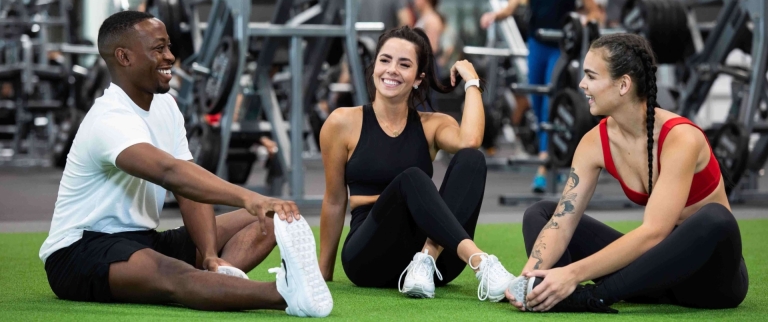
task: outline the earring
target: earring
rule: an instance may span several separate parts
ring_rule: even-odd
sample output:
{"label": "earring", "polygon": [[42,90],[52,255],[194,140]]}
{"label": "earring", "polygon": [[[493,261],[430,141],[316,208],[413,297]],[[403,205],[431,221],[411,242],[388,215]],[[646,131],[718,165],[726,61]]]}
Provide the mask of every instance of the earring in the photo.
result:
{"label": "earring", "polygon": [[413,85],[413,89],[415,90],[418,89],[418,85]]}

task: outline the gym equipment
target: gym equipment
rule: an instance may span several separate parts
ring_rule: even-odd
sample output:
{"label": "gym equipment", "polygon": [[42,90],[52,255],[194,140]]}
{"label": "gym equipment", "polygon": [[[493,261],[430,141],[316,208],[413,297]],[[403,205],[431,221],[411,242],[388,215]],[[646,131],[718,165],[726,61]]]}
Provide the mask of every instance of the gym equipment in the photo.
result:
{"label": "gym equipment", "polygon": [[69,152],[73,143],[74,138],[86,113],[78,109],[74,109],[69,113],[62,115],[64,119],[56,122],[58,129],[55,134],[52,152],[53,165],[62,169],[66,165],[67,155]]}
{"label": "gym equipment", "polygon": [[[235,183],[245,183],[256,157],[249,147],[261,137],[269,135],[277,144],[277,153],[268,161],[269,171],[266,186],[249,188],[268,195],[283,197],[283,176],[288,175],[290,179],[290,198],[298,203],[318,203],[320,198],[309,199],[304,196],[303,170],[305,127],[304,113],[310,110],[316,97],[302,94],[315,92],[319,83],[317,77],[330,52],[332,38],[344,39],[345,52],[359,53],[354,19],[356,8],[354,1],[322,0],[313,5],[303,1],[281,0],[271,7],[273,14],[269,23],[249,22],[252,3],[245,1],[219,0],[212,3],[207,23],[194,24],[200,5],[192,2],[188,6],[193,27],[192,36],[197,35],[195,27],[205,30],[199,51],[183,61],[180,69],[173,72],[182,78],[181,86],[174,92],[190,128],[190,148],[196,148],[199,163],[221,177]],[[346,55],[352,76],[356,104],[364,104],[367,99],[362,73],[361,55]],[[235,122],[235,103],[240,100],[240,115],[265,115],[267,122],[242,118]],[[290,39],[288,60],[282,62],[279,49],[285,44],[286,38]],[[255,57],[255,61],[246,68],[246,56]],[[280,71],[281,64],[287,64],[289,71]],[[290,124],[285,124],[284,114],[290,115]],[[205,119],[217,119],[213,124]]]}
{"label": "gym equipment", "polygon": [[625,3],[621,18],[627,31],[641,35],[648,39],[657,56],[658,64],[668,64],[681,62],[694,52],[693,37],[689,28],[687,9],[683,1],[657,0],[630,0]]}
{"label": "gym equipment", "polygon": [[196,164],[209,171],[215,173],[219,155],[221,150],[221,137],[219,128],[215,128],[207,123],[203,122],[195,124],[187,131],[188,145],[191,153]]}
{"label": "gym equipment", "polygon": [[[580,15],[573,13],[564,18],[561,30],[539,30],[538,35],[543,39],[559,43],[562,54],[554,67],[551,84],[545,85],[534,85],[511,83],[506,90],[520,94],[550,95],[550,118],[548,122],[540,122],[530,113],[526,113],[524,125],[515,129],[519,137],[528,138],[522,146],[531,154],[537,153],[538,141],[534,139],[539,126],[549,133],[549,160],[509,158],[502,166],[545,166],[549,169],[547,179],[548,191],[541,195],[501,195],[499,201],[502,205],[515,205],[521,202],[533,202],[545,199],[556,201],[560,198],[557,181],[561,168],[570,165],[575,150],[583,135],[597,124],[599,119],[590,114],[585,95],[579,91],[578,84],[583,77],[582,63],[591,42],[602,34],[625,32],[621,29],[601,29],[593,22],[582,25]],[[510,49],[466,47],[464,53],[491,56],[506,56],[517,60],[515,44],[519,46],[524,44],[507,41],[507,45],[513,44]],[[617,198],[595,195],[591,204],[616,205],[620,207],[630,207],[634,205],[626,198]],[[509,28],[501,28],[503,34],[510,34]],[[515,39],[506,35],[505,39]],[[503,93],[505,97],[512,94]]]}
{"label": "gym equipment", "polygon": [[577,146],[581,138],[590,130],[597,125],[596,119],[589,112],[589,108],[585,96],[570,88],[564,88],[557,93],[552,99],[550,106],[549,123],[551,127],[551,131],[549,135],[548,153],[553,165],[557,167],[569,167],[572,161]]}
{"label": "gym equipment", "polygon": [[185,5],[188,1],[178,0],[147,0],[146,7],[147,12],[154,15],[164,23],[168,34],[172,42],[171,51],[178,61],[184,61],[194,54],[195,50],[194,43],[194,39],[191,32],[193,29],[190,23],[190,8]]}
{"label": "gym equipment", "polygon": [[726,185],[727,194],[731,193],[733,186],[741,177],[746,169],[749,152],[749,133],[747,133],[743,125],[735,121],[729,121],[724,124],[715,132],[710,143],[713,151],[720,165],[725,171],[724,179],[733,183]]}
{"label": "gym equipment", "polygon": [[74,135],[84,112],[100,90],[102,82],[94,80],[91,74],[99,72],[98,66],[91,70],[78,64],[79,55],[94,55],[99,53],[92,43],[78,39],[71,24],[73,3],[68,0],[52,1],[0,1],[0,28],[4,38],[0,42],[0,84],[5,89],[0,104],[9,111],[3,114],[6,119],[0,131],[5,142],[0,142],[0,163],[21,166],[36,166],[63,165]]}
{"label": "gym equipment", "polygon": [[[209,73],[203,77],[203,80],[198,82],[199,87],[196,92],[198,101],[202,110],[209,114],[218,114],[225,107],[227,96],[232,90],[236,79],[237,63],[238,43],[232,37],[224,36],[221,40],[215,52],[210,63]],[[198,66],[198,69],[202,67]]]}
{"label": "gym equipment", "polygon": [[[701,50],[687,59],[682,66],[682,84],[677,88],[679,95],[675,112],[693,120],[697,115],[718,75],[723,74],[732,76],[732,103],[725,124],[713,124],[714,138],[710,141],[724,173],[724,178],[729,178],[735,187],[727,186],[727,191],[732,202],[766,198],[765,194],[757,191],[757,178],[766,161],[766,143],[768,139],[766,113],[768,83],[765,76],[768,68],[768,25],[765,21],[768,17],[768,3],[760,0],[724,1],[714,26],[709,31]],[[727,56],[736,48],[744,50],[751,56],[751,66],[747,68],[724,65]],[[751,135],[760,136],[751,151],[745,147]]]}

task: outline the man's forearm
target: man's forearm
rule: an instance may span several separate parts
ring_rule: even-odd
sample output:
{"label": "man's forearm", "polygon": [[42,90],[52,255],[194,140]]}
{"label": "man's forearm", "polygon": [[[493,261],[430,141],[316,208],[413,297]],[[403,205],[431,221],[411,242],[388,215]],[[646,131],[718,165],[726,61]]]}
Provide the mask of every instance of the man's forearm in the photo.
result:
{"label": "man's forearm", "polygon": [[217,256],[217,231],[214,211],[212,206],[208,204],[199,203],[185,198],[177,194],[175,196],[178,202],[184,224],[187,229],[190,236],[203,259],[212,256]]}
{"label": "man's forearm", "polygon": [[187,161],[177,160],[172,166],[168,168],[163,177],[161,185],[167,189],[188,199],[198,202],[208,204],[218,204],[241,208],[245,208],[245,202],[248,198],[258,194],[225,181],[195,164]]}

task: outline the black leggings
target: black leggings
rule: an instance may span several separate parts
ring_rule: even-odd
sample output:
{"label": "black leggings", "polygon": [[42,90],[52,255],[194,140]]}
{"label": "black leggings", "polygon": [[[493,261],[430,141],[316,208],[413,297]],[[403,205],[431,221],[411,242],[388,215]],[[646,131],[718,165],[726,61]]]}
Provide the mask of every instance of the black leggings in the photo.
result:
{"label": "black leggings", "polygon": [[[435,263],[444,280],[435,280],[437,286],[441,286],[456,278],[466,265],[457,255],[458,244],[463,240],[473,238],[483,197],[486,178],[486,164],[482,153],[474,149],[462,149],[454,156],[450,163],[439,192],[428,175],[418,168],[409,168],[399,175],[386,187],[368,213],[353,212],[352,226],[343,247],[341,259],[346,275],[356,286],[371,287],[396,287],[400,275],[416,253],[422,250],[428,237],[445,248]],[[355,214],[366,217],[362,220],[355,218]]]}
{"label": "black leggings", "polygon": [[[748,274],[742,255],[742,246],[739,228],[731,212],[720,204],[713,203],[704,206],[672,231],[666,238],[627,266],[613,273],[594,280],[599,285],[596,295],[611,304],[622,300],[639,303],[663,303],[699,308],[732,308],[738,306],[746,296],[748,288]],[[554,267],[561,267],[590,256],[624,235],[589,216],[583,215],[565,252]],[[539,234],[554,212],[558,204],[550,201],[542,201],[527,209],[523,221],[523,231],[526,249],[529,256]]]}

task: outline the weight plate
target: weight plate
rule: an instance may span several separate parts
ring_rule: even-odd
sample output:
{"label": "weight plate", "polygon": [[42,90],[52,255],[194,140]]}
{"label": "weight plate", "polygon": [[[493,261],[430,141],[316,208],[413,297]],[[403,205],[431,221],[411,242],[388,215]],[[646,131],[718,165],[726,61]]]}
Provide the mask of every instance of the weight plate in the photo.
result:
{"label": "weight plate", "polygon": [[560,42],[560,48],[569,58],[578,59],[580,55],[583,32],[583,27],[577,13],[572,12],[563,19],[562,27],[563,37]]}
{"label": "weight plate", "polygon": [[178,61],[182,61],[194,54],[194,49],[192,41],[192,34],[189,27],[190,17],[187,6],[183,5],[183,0],[149,0],[146,5],[147,11],[154,15],[164,23],[172,45],[171,51]]}
{"label": "weight plate", "polygon": [[201,109],[208,114],[217,114],[224,108],[237,79],[238,59],[238,44],[232,37],[224,36],[221,40],[213,56],[212,62],[209,67],[210,73],[199,80],[197,84],[198,88],[196,93]]}
{"label": "weight plate", "polygon": [[570,166],[576,149],[582,137],[592,128],[596,125],[594,117],[590,114],[588,103],[585,96],[570,88],[566,88],[559,91],[552,99],[550,106],[549,120],[553,128],[549,135],[548,149],[549,155],[553,165],[559,167]]}
{"label": "weight plate", "polygon": [[729,195],[734,185],[738,183],[745,171],[749,154],[749,135],[742,124],[735,121],[728,121],[719,128],[714,134],[710,143],[714,154],[718,161],[724,178],[726,179],[726,191]]}
{"label": "weight plate", "polygon": [[531,155],[538,155],[539,151],[539,140],[537,139],[536,126],[536,118],[532,111],[528,109],[524,114],[520,121],[520,124],[514,128],[516,135],[520,141],[525,152]]}
{"label": "weight plate", "polygon": [[220,152],[221,142],[220,130],[218,128],[214,128],[206,123],[201,123],[194,126],[187,132],[188,146],[193,158],[194,162],[203,168],[215,174],[218,162]]}

